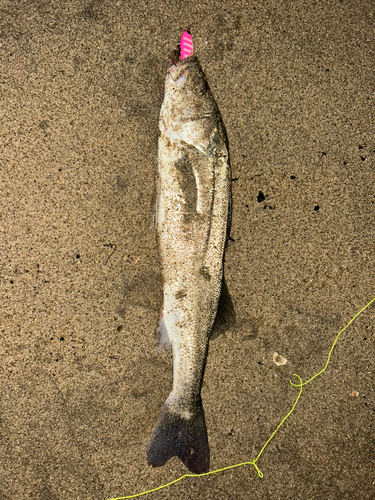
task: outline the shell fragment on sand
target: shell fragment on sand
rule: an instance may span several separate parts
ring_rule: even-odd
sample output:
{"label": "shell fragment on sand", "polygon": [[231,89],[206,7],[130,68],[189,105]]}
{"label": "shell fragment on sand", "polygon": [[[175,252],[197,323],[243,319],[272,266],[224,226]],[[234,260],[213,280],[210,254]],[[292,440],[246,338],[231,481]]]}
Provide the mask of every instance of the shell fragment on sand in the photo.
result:
{"label": "shell fragment on sand", "polygon": [[276,352],[273,355],[273,359],[274,363],[278,366],[285,365],[287,362],[286,358],[285,358]]}

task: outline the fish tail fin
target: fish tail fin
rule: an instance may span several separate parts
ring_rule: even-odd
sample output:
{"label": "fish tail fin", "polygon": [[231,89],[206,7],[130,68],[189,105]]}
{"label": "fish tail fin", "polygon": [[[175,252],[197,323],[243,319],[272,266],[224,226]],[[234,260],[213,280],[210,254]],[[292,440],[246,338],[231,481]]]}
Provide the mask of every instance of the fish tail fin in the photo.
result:
{"label": "fish tail fin", "polygon": [[197,412],[189,418],[185,418],[175,413],[171,412],[167,401],[162,410],[158,424],[154,428],[147,451],[147,455],[148,463],[155,467],[164,465],[168,460],[174,456],[178,456],[190,471],[197,474],[209,471],[209,449],[208,440],[203,408],[201,402]]}

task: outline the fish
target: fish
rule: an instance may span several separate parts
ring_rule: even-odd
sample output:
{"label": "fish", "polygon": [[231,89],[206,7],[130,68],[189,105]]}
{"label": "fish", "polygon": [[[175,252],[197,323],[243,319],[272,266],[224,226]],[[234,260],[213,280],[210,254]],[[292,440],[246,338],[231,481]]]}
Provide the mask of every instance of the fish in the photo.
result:
{"label": "fish", "polygon": [[[163,306],[159,328],[160,346],[164,348],[173,347],[173,387],[161,411],[160,419],[153,430],[147,451],[147,462],[154,467],[162,466],[173,456],[178,456],[191,472],[199,474],[209,471],[210,454],[201,391],[211,332],[225,329],[234,320],[234,310],[223,275],[224,255],[231,224],[231,173],[227,135],[219,110],[198,59],[194,54],[190,31],[184,31],[179,49],[172,55],[166,76],[164,100],[161,107],[159,125],[156,227],[163,282]],[[189,47],[180,47],[187,42]]]}

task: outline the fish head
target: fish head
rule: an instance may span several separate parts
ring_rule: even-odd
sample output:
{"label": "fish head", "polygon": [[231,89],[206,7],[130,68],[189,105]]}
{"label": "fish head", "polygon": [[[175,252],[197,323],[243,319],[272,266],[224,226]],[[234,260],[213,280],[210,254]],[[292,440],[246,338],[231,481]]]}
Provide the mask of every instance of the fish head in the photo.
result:
{"label": "fish head", "polygon": [[202,95],[202,93],[206,91],[207,84],[197,58],[194,56],[186,57],[185,59],[181,60],[177,51],[171,56],[166,81],[166,89],[175,92],[181,90],[185,93],[187,91],[195,95]]}
{"label": "fish head", "polygon": [[218,132],[218,113],[216,104],[198,60],[194,55],[181,59],[176,52],[170,61],[165,81],[165,95],[161,113],[160,131],[172,142],[187,144],[193,146],[205,155],[210,155],[216,143]]}

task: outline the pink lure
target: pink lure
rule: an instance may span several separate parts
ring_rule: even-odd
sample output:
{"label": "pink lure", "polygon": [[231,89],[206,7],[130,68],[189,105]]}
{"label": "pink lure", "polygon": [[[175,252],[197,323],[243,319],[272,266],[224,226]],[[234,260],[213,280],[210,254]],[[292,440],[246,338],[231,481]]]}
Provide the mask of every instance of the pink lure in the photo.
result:
{"label": "pink lure", "polygon": [[180,54],[181,60],[193,55],[193,44],[192,37],[189,31],[185,30],[182,35],[181,37],[180,44]]}

